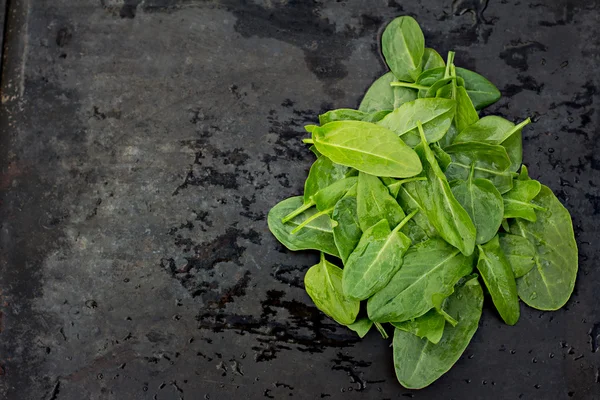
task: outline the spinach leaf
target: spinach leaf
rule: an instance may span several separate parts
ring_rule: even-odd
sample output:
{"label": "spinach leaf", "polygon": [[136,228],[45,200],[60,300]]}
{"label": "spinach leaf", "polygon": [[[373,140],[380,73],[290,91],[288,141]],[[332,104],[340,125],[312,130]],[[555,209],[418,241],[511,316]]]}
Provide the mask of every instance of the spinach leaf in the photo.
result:
{"label": "spinach leaf", "polygon": [[414,177],[412,178],[408,178],[400,180],[389,178],[387,179],[392,179],[388,182],[383,181],[386,185],[392,197],[396,198],[398,195],[400,188],[402,185],[410,182],[419,181],[425,181],[428,179],[424,177]]}
{"label": "spinach leaf", "polygon": [[504,207],[502,197],[496,188],[489,180],[479,178],[475,179],[473,175],[474,168],[472,168],[467,181],[453,181],[451,184],[452,191],[456,199],[468,213],[476,229],[476,244],[486,243],[493,238],[501,225],[504,213]]}
{"label": "spinach leaf", "polygon": [[359,172],[357,191],[357,212],[360,228],[364,231],[377,223],[382,219],[386,219],[391,227],[394,227],[400,223],[405,216],[404,212],[393,196],[391,196],[387,187],[375,176],[367,174]]}
{"label": "spinach leaf", "polygon": [[498,235],[484,245],[478,245],[479,253],[479,257],[477,267],[490,294],[493,302],[500,315],[506,324],[513,325],[518,321],[520,313],[519,301],[515,279],[512,269],[500,247]]}
{"label": "spinach leaf", "polygon": [[309,171],[309,173],[304,186],[304,202],[307,203],[311,202],[311,197],[320,190],[345,177],[351,169],[349,167],[333,163],[329,158],[321,156],[314,162]]}
{"label": "spinach leaf", "polygon": [[411,244],[410,239],[399,230],[414,214],[408,216],[391,231],[387,220],[383,219],[376,224],[365,230],[356,248],[348,258],[343,271],[342,287],[346,296],[360,301],[368,298],[385,286],[394,274],[401,267],[404,254]]}
{"label": "spinach leaf", "polygon": [[456,67],[456,73],[458,77],[463,78],[466,91],[473,104],[475,109],[479,110],[492,104],[499,100],[501,96],[500,91],[488,80],[479,74],[464,68]]}
{"label": "spinach leaf", "polygon": [[419,317],[440,303],[440,299],[447,297],[453,292],[455,284],[463,277],[471,273],[473,266],[473,257],[462,255],[459,250],[451,246],[442,239],[435,238],[411,247],[405,255],[402,267],[392,278],[386,286],[370,298],[367,303],[367,311],[370,319],[376,322],[402,322]]}
{"label": "spinach leaf", "polygon": [[[498,89],[488,80],[482,76],[472,71],[460,67],[456,67],[456,83],[460,86],[464,87],[472,103],[476,110],[480,110],[485,107],[494,103],[499,99],[501,95]],[[453,54],[449,56],[449,62],[446,63],[446,68],[441,67],[425,70],[416,80],[416,85],[402,85],[405,87],[419,90],[420,97],[424,97],[427,90],[438,81],[451,76],[449,67],[453,62]],[[450,92],[441,93],[443,97],[450,96]]]}
{"label": "spinach leaf", "polygon": [[428,386],[449,370],[460,357],[468,345],[478,327],[482,311],[483,299],[483,292],[476,278],[469,280],[461,286],[457,287],[456,291],[449,299],[446,306],[446,311],[457,318],[458,323],[455,327],[446,325],[441,340],[436,344],[399,329],[395,330],[393,345],[394,351],[394,364],[398,380],[405,387],[411,389],[419,389]]}
{"label": "spinach leaf", "polygon": [[444,331],[445,317],[434,309],[432,309],[425,314],[413,320],[398,323],[392,322],[392,325],[396,328],[406,332],[410,332],[420,338],[425,338],[435,345],[440,341]]}
{"label": "spinach leaf", "polygon": [[291,231],[292,235],[296,233],[315,219],[319,218],[322,215],[331,215],[334,207],[338,200],[342,198],[351,188],[357,184],[357,177],[348,177],[335,182],[328,186],[320,190],[311,197],[309,203],[303,203],[298,209],[294,210],[282,218],[282,223],[287,223],[297,216],[309,209],[312,205],[316,205],[316,207],[319,212],[315,213],[306,219]]}
{"label": "spinach leaf", "polygon": [[348,166],[373,175],[404,178],[414,176],[421,172],[422,166],[416,153],[409,147],[393,132],[381,126],[371,123],[355,121],[339,121],[329,123],[314,130],[312,134],[314,143],[318,151],[336,163]]}
{"label": "spinach leaf", "polygon": [[546,210],[537,212],[537,220],[532,222],[517,218],[511,222],[511,232],[526,238],[533,244],[536,250],[535,260],[535,267],[516,282],[519,296],[528,306],[542,310],[557,310],[567,302],[573,290],[578,268],[578,252],[573,230],[571,218],[568,212],[548,187],[542,185],[541,191],[533,201],[538,205]]}
{"label": "spinach leaf", "polygon": [[502,145],[506,150],[511,162],[510,171],[516,172],[519,168],[522,162],[522,128],[531,122],[529,118],[517,125],[503,118],[496,116],[486,116],[464,130],[455,138],[454,143],[469,142],[474,141]]}
{"label": "spinach leaf", "polygon": [[352,195],[348,192],[343,198],[339,200],[335,206],[332,214],[332,218],[337,224],[333,229],[333,233],[334,241],[343,262],[346,263],[348,257],[356,247],[361,237],[362,233],[358,219],[357,206],[357,198],[356,194]]}
{"label": "spinach leaf", "polygon": [[452,144],[455,138],[458,134],[457,130],[456,125],[453,121],[448,130],[446,134],[438,143],[441,148],[444,149]]}
{"label": "spinach leaf", "polygon": [[387,25],[382,36],[382,51],[387,64],[398,80],[414,82],[422,70],[422,60],[424,53],[424,36],[417,22],[411,17],[407,16],[403,16],[395,19]]}
{"label": "spinach leaf", "polygon": [[513,271],[515,278],[520,278],[529,272],[535,265],[535,259],[536,251],[532,243],[524,237],[505,233],[499,233],[500,246],[510,265]]}
{"label": "spinach leaf", "polygon": [[374,111],[370,113],[366,113],[362,111],[351,109],[335,109],[337,110],[332,110],[320,115],[319,120],[321,125],[324,125],[330,122],[339,121],[343,121],[352,120],[370,122],[378,122],[391,112],[391,110],[386,110]]}
{"label": "spinach leaf", "polygon": [[[425,238],[431,238],[438,236],[435,227],[432,225],[427,216],[424,208],[422,208],[418,201],[418,195],[414,185],[406,184],[407,185],[400,186],[397,199],[403,210],[410,213],[415,210],[420,210],[407,225],[408,228],[411,223],[415,224],[422,232],[419,242],[420,241]],[[410,234],[409,237],[414,238]],[[408,236],[408,232],[405,232]]]}
{"label": "spinach leaf", "polygon": [[467,142],[454,144],[445,148],[444,151],[451,157],[452,161],[448,166],[445,173],[449,180],[456,180],[454,179],[466,180],[470,171],[471,165],[475,163],[474,177],[487,179],[491,181],[501,194],[508,192],[513,187],[513,181],[514,173],[508,171],[510,164],[510,160],[503,146],[477,142]]}
{"label": "spinach leaf", "polygon": [[478,121],[479,117],[464,87],[458,86],[456,88],[456,93],[455,97],[456,101],[456,117],[455,115],[456,126],[459,132]]}
{"label": "spinach leaf", "polygon": [[376,80],[367,91],[359,107],[359,111],[366,113],[372,113],[383,110],[392,110],[398,107],[405,102],[411,101],[417,98],[417,91],[409,88],[393,87],[389,84],[397,80],[392,72],[388,72]]}
{"label": "spinach leaf", "polygon": [[[441,66],[431,69],[425,70],[422,72],[414,83],[406,82],[394,82],[390,84],[396,87],[400,87],[418,90],[418,98],[435,97],[437,92],[437,91],[455,79],[449,75],[447,77],[445,74],[446,67]],[[450,99],[450,96],[446,97]]]}
{"label": "spinach leaf", "polygon": [[351,120],[355,120],[360,121],[364,119],[367,113],[357,110],[344,108],[340,109],[331,110],[323,114],[319,115],[319,122],[322,126],[330,122],[336,121]]}
{"label": "spinach leaf", "polygon": [[527,166],[523,164],[521,167],[521,169],[517,179],[522,181],[526,181],[531,179],[529,176],[528,170]]}
{"label": "spinach leaf", "polygon": [[309,150],[318,158],[320,158],[322,156],[318,151],[314,145],[313,145],[309,147]]}
{"label": "spinach leaf", "polygon": [[362,121],[366,122],[377,123],[390,113],[391,113],[391,110],[382,110],[380,111],[376,111],[369,114],[366,114],[362,120]]}
{"label": "spinach leaf", "polygon": [[[391,82],[395,80],[395,77],[390,71],[379,78],[369,87],[359,106],[359,110],[366,113],[375,112],[381,110],[394,110],[394,91],[390,84]],[[405,90],[410,91],[410,88]]]}
{"label": "spinach leaf", "polygon": [[332,209],[335,205],[358,181],[358,177],[348,177],[339,180],[320,190],[311,197],[311,199],[315,204],[318,210],[321,211]]}
{"label": "spinach leaf", "polygon": [[455,104],[454,100],[431,98],[426,99],[418,99],[404,104],[389,114],[379,122],[379,125],[386,127],[399,135],[408,145],[413,146],[417,145],[420,140],[416,122],[420,121],[423,125],[428,142],[435,142],[441,139],[448,129],[454,116]]}
{"label": "spinach leaf", "polygon": [[346,298],[342,290],[342,269],[327,261],[323,253],[321,253],[320,262],[309,269],[306,274],[304,279],[305,289],[315,304],[320,310],[340,324],[347,325],[354,323],[358,314],[360,306],[360,302]]}
{"label": "spinach leaf", "polygon": [[427,178],[427,182],[419,181],[406,184],[406,188],[414,193],[414,197],[420,208],[425,214],[440,236],[449,243],[457,248],[465,255],[470,255],[474,250],[476,234],[476,229],[468,214],[453,195],[446,177],[440,168],[431,149],[429,147],[419,123],[419,130],[423,141],[415,148],[423,164],[424,174]]}
{"label": "spinach leaf", "polygon": [[322,215],[308,223],[300,232],[293,234],[291,232],[308,218],[317,213],[316,209],[312,208],[297,216],[287,223],[281,221],[283,217],[299,207],[303,204],[302,196],[296,196],[284,200],[279,203],[270,210],[267,218],[269,229],[278,240],[287,248],[292,251],[312,249],[321,251],[339,258],[339,254],[334,241],[333,234],[332,221],[328,215]]}
{"label": "spinach leaf", "polygon": [[503,195],[504,205],[504,218],[522,218],[532,222],[535,222],[537,218],[535,210],[543,210],[543,208],[531,202],[539,193],[541,189],[541,184],[535,180],[514,180],[512,189]]}
{"label": "spinach leaf", "polygon": [[441,169],[445,172],[448,166],[452,161],[452,159],[439,144],[440,143],[435,143],[430,146],[433,151],[437,161]]}
{"label": "spinach leaf", "polygon": [[363,338],[370,330],[374,323],[367,318],[359,318],[353,323],[349,325],[347,325],[347,327],[357,333],[360,338]]}
{"label": "spinach leaf", "polygon": [[434,69],[440,67],[445,67],[445,63],[443,59],[437,51],[431,48],[425,48],[424,51],[423,57],[421,62],[423,71]]}

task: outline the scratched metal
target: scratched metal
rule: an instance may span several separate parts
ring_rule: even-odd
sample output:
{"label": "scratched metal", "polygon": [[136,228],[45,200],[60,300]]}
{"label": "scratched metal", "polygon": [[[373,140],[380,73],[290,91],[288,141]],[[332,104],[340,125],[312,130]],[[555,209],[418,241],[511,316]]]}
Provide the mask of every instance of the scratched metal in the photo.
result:
{"label": "scratched metal", "polygon": [[[10,1],[2,92],[0,174],[0,398],[12,399],[244,399],[281,398],[382,399],[412,398],[597,399],[600,395],[600,276],[597,270],[600,211],[600,160],[598,138],[598,2],[515,0],[379,1],[42,0]],[[314,123],[322,110],[356,106],[368,85],[384,71],[377,40],[385,23],[402,13],[417,17],[429,45],[443,53],[456,49],[458,64],[481,72],[501,88],[504,98],[487,111],[518,121],[532,115],[534,123],[524,131],[524,157],[532,175],[551,187],[572,213],[580,252],[580,271],[574,295],[563,310],[549,314],[524,307],[517,327],[505,326],[487,302],[480,327],[468,349],[451,371],[426,390],[403,390],[394,377],[390,344],[372,332],[362,341],[318,312],[302,289],[305,270],[317,260],[317,254],[287,252],[268,232],[265,217],[270,207],[287,196],[298,195],[313,157],[301,141],[304,124]]]}

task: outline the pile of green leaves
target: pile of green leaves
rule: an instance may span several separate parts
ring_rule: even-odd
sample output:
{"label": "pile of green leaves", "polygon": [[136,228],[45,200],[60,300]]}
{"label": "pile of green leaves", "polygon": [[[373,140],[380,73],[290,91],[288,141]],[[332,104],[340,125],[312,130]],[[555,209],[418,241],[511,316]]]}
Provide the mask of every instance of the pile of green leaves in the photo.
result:
{"label": "pile of green leaves", "polygon": [[522,159],[522,128],[530,122],[529,118],[517,124],[498,116],[479,117],[479,110],[497,101],[501,94],[493,84],[475,72],[454,65],[454,53],[449,52],[446,63],[435,50],[425,47],[422,30],[412,17],[398,17],[387,26],[382,37],[382,51],[390,71],[371,84],[358,109],[336,109],[319,116],[320,125],[305,126],[312,138],[306,140],[317,157],[305,183],[303,196],[287,198],[271,209],[268,218],[269,229],[289,250],[320,250],[320,262],[306,271],[305,288],[317,307],[330,317],[363,337],[374,325],[386,339],[389,327],[394,328],[393,355],[397,379],[407,388],[424,388],[449,370],[464,351],[478,327],[484,295],[483,285],[504,323],[514,326],[520,315],[520,301],[538,310],[556,310],[564,305],[573,291],[578,265],[577,249],[570,215],[549,188],[530,178]]}

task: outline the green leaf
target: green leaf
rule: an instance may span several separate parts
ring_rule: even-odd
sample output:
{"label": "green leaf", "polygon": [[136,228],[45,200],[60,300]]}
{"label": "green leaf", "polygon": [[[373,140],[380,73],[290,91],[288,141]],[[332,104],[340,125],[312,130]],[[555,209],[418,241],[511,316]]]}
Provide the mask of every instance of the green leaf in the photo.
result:
{"label": "green leaf", "polygon": [[[406,184],[401,186],[397,195],[397,199],[402,209],[409,213],[415,210],[420,210],[406,226],[410,229],[411,223],[417,226],[422,233],[419,242],[426,238],[432,238],[438,236],[436,229],[431,223],[426,215],[425,211],[417,201],[418,197],[415,186]],[[405,229],[404,233],[413,238]]]}
{"label": "green leaf", "polygon": [[[457,85],[464,87],[475,109],[479,110],[495,102],[500,99],[501,95],[498,89],[488,80],[479,74],[463,68],[456,67]],[[428,88],[440,80],[449,77],[445,75],[446,68],[442,67],[426,70],[417,78],[416,83],[421,86],[420,90],[424,92],[419,95],[423,97]],[[442,96],[450,96],[449,91]]]}
{"label": "green leaf", "polygon": [[445,67],[445,63],[443,59],[435,49],[429,48],[425,48],[424,51],[423,57],[421,62],[423,71],[431,70],[432,69],[441,67],[441,68]]}
{"label": "green leaf", "polygon": [[309,150],[318,158],[320,158],[322,156],[318,151],[314,145],[313,145],[309,147]]}
{"label": "green leaf", "polygon": [[425,338],[434,344],[438,343],[442,337],[444,331],[445,317],[434,309],[432,309],[422,316],[410,321],[398,322],[399,323],[392,322],[392,325],[396,328],[413,334],[420,338]]}
{"label": "green leaf", "polygon": [[320,190],[330,185],[335,182],[344,178],[350,169],[346,166],[333,163],[329,158],[321,156],[314,162],[309,171],[309,173],[304,186],[304,202],[308,204],[311,200],[311,197]]}
{"label": "green leaf", "polygon": [[535,265],[535,261],[536,251],[532,243],[524,237],[510,234],[499,233],[500,246],[506,257],[513,271],[515,278],[520,278],[529,272]]}
{"label": "green leaf", "polygon": [[383,219],[376,224],[365,230],[356,248],[348,258],[343,271],[342,287],[346,296],[359,300],[367,299],[386,285],[396,271],[401,267],[404,254],[411,244],[411,240],[398,230],[402,227],[402,222],[391,232],[387,220]]}
{"label": "green leaf", "polygon": [[475,278],[466,282],[463,286],[457,287],[456,292],[450,297],[445,309],[449,314],[455,316],[458,321],[456,327],[446,325],[441,340],[436,345],[425,339],[421,339],[410,333],[396,329],[393,342],[394,364],[397,378],[404,387],[411,389],[421,389],[431,384],[449,370],[460,357],[468,345],[478,327],[479,320],[482,312],[483,294],[481,287]]}
{"label": "green leaf", "polygon": [[404,104],[389,114],[379,122],[379,125],[386,127],[402,137],[405,142],[411,146],[417,145],[420,141],[420,137],[417,128],[417,122],[420,121],[423,125],[428,142],[432,143],[441,139],[449,128],[454,116],[455,104],[454,100],[433,98],[419,99]]}
{"label": "green leaf", "polygon": [[291,231],[296,228],[308,218],[314,215],[317,211],[314,207],[297,216],[287,223],[281,221],[283,217],[299,207],[303,204],[302,196],[296,196],[284,200],[279,203],[270,210],[267,218],[269,229],[278,240],[287,248],[292,251],[312,249],[322,251],[333,256],[340,257],[334,241],[333,234],[332,221],[328,215],[322,215],[312,221],[296,234],[292,234]]}
{"label": "green leaf", "polygon": [[419,155],[423,164],[424,174],[427,178],[427,182],[419,181],[406,184],[406,189],[412,192],[415,200],[430,222],[441,237],[449,243],[457,248],[465,255],[470,255],[474,250],[476,234],[476,229],[468,214],[453,195],[445,175],[440,168],[432,151],[426,143],[423,133],[421,132],[423,143],[419,144],[415,149]]}
{"label": "green leaf", "polygon": [[573,230],[570,214],[547,186],[542,185],[541,191],[533,201],[547,211],[537,211],[537,221],[531,222],[521,219],[512,220],[511,232],[526,238],[533,244],[536,250],[535,267],[528,273],[517,280],[518,295],[528,306],[542,310],[556,310],[562,307],[570,297],[574,287],[578,266],[578,252]]}
{"label": "green leaf", "polygon": [[367,113],[373,113],[384,110],[390,111],[409,101],[417,99],[417,91],[409,88],[399,87],[392,87],[391,85],[396,79],[392,72],[388,72],[376,80],[367,91],[359,107],[359,111]]}
{"label": "green leaf", "polygon": [[374,323],[367,318],[359,318],[353,323],[349,325],[347,325],[347,327],[357,333],[360,338],[364,338],[366,335],[370,330]]}
{"label": "green leaf", "polygon": [[445,152],[450,155],[452,161],[448,166],[445,173],[449,180],[456,180],[454,179],[466,180],[470,172],[471,166],[475,162],[474,178],[486,178],[491,181],[501,194],[508,192],[513,187],[513,178],[514,174],[508,170],[511,162],[503,146],[477,142],[467,142],[454,144],[445,148]]}
{"label": "green leaf", "polygon": [[456,89],[456,114],[455,116],[456,126],[459,132],[460,132],[469,126],[475,123],[479,120],[479,116],[472,103],[464,87],[458,86]]}
{"label": "green leaf", "polygon": [[304,225],[310,223],[313,219],[317,218],[322,214],[330,215],[337,201],[343,197],[351,188],[357,184],[357,177],[347,177],[334,182],[328,186],[321,189],[311,196],[308,202],[304,202],[300,207],[286,215],[282,218],[282,222],[286,223],[315,205],[319,213],[315,213],[309,218],[308,218],[291,232],[293,234],[302,229]]}
{"label": "green leaf", "polygon": [[320,190],[311,197],[319,211],[331,210],[332,212],[334,206],[358,181],[358,177],[350,177],[346,178],[343,178]]}
{"label": "green leaf", "polygon": [[453,120],[453,122],[447,132],[444,136],[438,143],[442,149],[444,149],[449,146],[453,143],[454,139],[458,134],[457,130],[456,125]]}
{"label": "green leaf", "polygon": [[337,110],[332,110],[320,115],[319,120],[321,125],[324,125],[330,122],[339,121],[345,121],[352,120],[370,122],[374,123],[379,121],[392,111],[390,110],[386,110],[374,111],[370,113],[366,113],[362,111],[351,109],[335,109]]}
{"label": "green leaf", "polygon": [[351,120],[355,120],[360,121],[364,119],[367,115],[367,113],[358,110],[350,109],[338,109],[334,110],[331,110],[319,116],[319,122],[322,126],[330,122],[336,121]]}
{"label": "green leaf", "polygon": [[541,189],[541,184],[535,180],[514,180],[512,189],[503,195],[504,205],[504,218],[522,218],[532,222],[535,222],[537,218],[535,210],[540,210],[540,207],[531,202],[539,193]]}
{"label": "green leaf", "polygon": [[382,51],[387,64],[398,80],[404,81],[414,82],[422,70],[422,60],[424,53],[424,36],[416,20],[409,16],[403,16],[395,19],[387,25],[382,36]]}
{"label": "green leaf", "polygon": [[305,289],[315,304],[320,310],[340,324],[347,325],[354,323],[358,314],[360,306],[360,302],[349,299],[344,296],[342,289],[342,278],[343,270],[326,260],[322,252],[320,262],[309,269],[306,274],[304,279]]}
{"label": "green leaf", "polygon": [[500,247],[498,236],[495,236],[492,240],[483,245],[478,245],[479,253],[479,257],[477,267],[492,298],[494,304],[500,315],[506,324],[513,325],[518,321],[520,313],[519,301],[515,279],[512,269]]}
{"label": "green leaf", "polygon": [[468,213],[476,229],[476,244],[486,243],[494,237],[501,225],[504,213],[504,207],[502,197],[496,188],[489,180],[479,178],[475,179],[472,172],[467,181],[453,181],[451,184],[452,191],[456,199]]}
{"label": "green leaf", "polygon": [[440,66],[435,68],[424,70],[419,76],[414,84],[402,85],[404,87],[408,88],[412,88],[418,90],[418,98],[432,97],[427,95],[427,93],[432,91],[431,88],[439,82],[445,80],[447,84],[449,82],[452,80],[452,77],[445,77],[445,66]]}
{"label": "green leaf", "polygon": [[523,164],[521,167],[521,169],[519,175],[517,179],[523,181],[530,180],[530,179],[527,166]]}
{"label": "green leaf", "polygon": [[411,178],[408,178],[400,180],[395,179],[391,178],[382,178],[383,183],[387,186],[389,192],[393,198],[397,198],[399,191],[400,187],[404,184],[415,181],[426,181],[426,177],[415,177]]}
{"label": "green leaf", "polygon": [[360,240],[362,233],[358,219],[356,194],[350,195],[347,193],[335,206],[333,211],[332,218],[337,224],[333,229],[334,241],[343,262],[346,263],[347,259],[354,249]]}
{"label": "green leaf", "polygon": [[318,151],[336,163],[348,166],[373,175],[405,178],[417,175],[421,172],[422,166],[416,153],[409,147],[393,132],[381,126],[371,123],[355,121],[338,121],[329,123],[322,127],[316,128],[313,132],[313,140]]}
{"label": "green leaf", "polygon": [[432,149],[440,167],[444,172],[452,161],[452,158],[443,150],[439,144],[440,143],[435,143],[430,146]]}
{"label": "green leaf", "polygon": [[393,277],[387,285],[367,301],[367,309],[369,318],[375,322],[402,322],[419,317],[439,303],[439,299],[447,297],[453,292],[455,284],[463,277],[472,272],[473,257],[462,255],[459,250],[451,246],[442,239],[434,238],[410,248],[405,255],[402,267]]}
{"label": "green leaf", "polygon": [[464,68],[456,67],[456,75],[464,79],[464,86],[476,110],[479,110],[494,103],[500,99],[501,95],[500,91],[488,80],[481,75]]}
{"label": "green leaf", "polygon": [[390,110],[383,110],[379,111],[375,111],[369,114],[366,114],[362,120],[362,121],[367,122],[376,123],[383,119],[386,116],[392,111]]}
{"label": "green leaf", "polygon": [[503,118],[496,116],[486,116],[464,130],[455,138],[454,143],[469,142],[473,141],[494,144],[500,144],[505,148],[511,161],[510,171],[516,172],[522,164],[522,129],[530,122],[529,118],[517,125]]}
{"label": "green leaf", "polygon": [[387,187],[375,176],[367,174],[359,172],[357,191],[357,211],[360,228],[364,231],[377,223],[382,219],[386,219],[392,229],[401,222],[405,216],[404,212],[393,196],[391,196]]}
{"label": "green leaf", "polygon": [[[419,98],[428,98],[437,97],[438,91],[455,80],[455,77],[449,77],[447,78],[443,78],[439,80],[432,85],[426,90],[419,90]],[[444,97],[443,95],[439,97]]]}

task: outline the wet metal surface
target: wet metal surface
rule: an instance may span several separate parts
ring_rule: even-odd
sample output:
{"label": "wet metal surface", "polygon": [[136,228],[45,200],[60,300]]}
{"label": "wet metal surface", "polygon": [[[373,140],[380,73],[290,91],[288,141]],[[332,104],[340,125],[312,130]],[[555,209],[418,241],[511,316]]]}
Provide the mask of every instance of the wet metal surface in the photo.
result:
{"label": "wet metal surface", "polygon": [[[600,397],[600,275],[597,271],[600,203],[600,160],[598,138],[598,3],[593,1],[474,0],[438,1],[386,1],[11,0],[2,85],[0,158],[0,399],[182,399],[281,398],[382,399],[413,398],[594,399]],[[362,342],[316,310],[301,287],[305,270],[317,260],[317,254],[287,252],[268,232],[265,216],[271,206],[285,197],[299,194],[313,155],[299,140],[305,136],[302,125],[316,122],[318,113],[331,108],[356,107],[369,84],[385,70],[378,52],[378,37],[385,23],[401,13],[415,16],[424,30],[427,43],[442,53],[456,49],[458,64],[477,70],[495,83],[505,96],[487,111],[517,121],[532,115],[534,122],[524,133],[524,157],[532,175],[551,187],[572,213],[580,252],[580,271],[574,295],[565,308],[552,314],[523,307],[521,319],[516,327],[505,326],[488,303],[478,331],[465,353],[451,371],[432,386],[416,393],[403,389],[395,380],[389,344],[372,331]]]}

